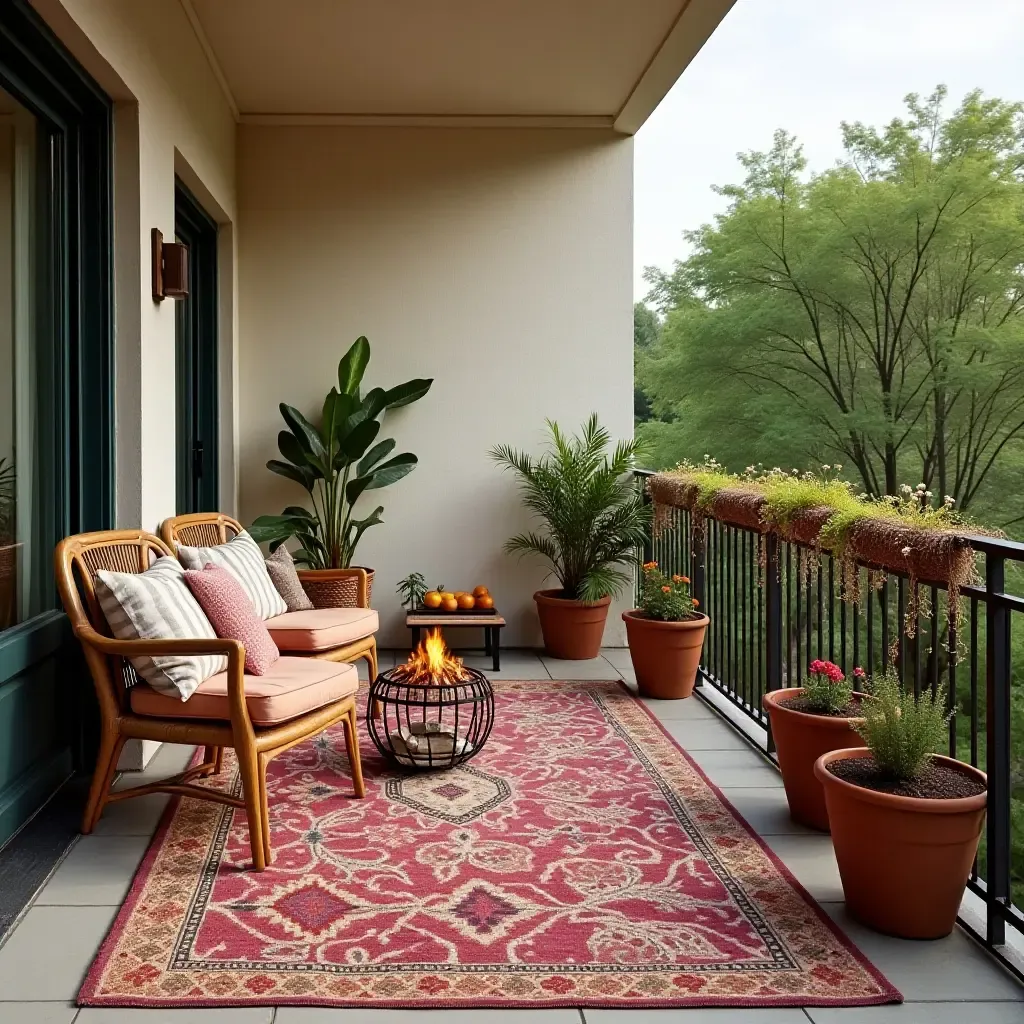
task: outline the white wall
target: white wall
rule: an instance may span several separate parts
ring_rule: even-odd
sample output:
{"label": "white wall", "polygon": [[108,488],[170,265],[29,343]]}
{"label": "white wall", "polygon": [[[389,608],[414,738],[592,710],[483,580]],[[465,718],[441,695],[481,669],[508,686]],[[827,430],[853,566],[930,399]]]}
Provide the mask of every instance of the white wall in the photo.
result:
{"label": "white wall", "polygon": [[[367,532],[355,560],[378,570],[373,603],[382,612],[383,643],[405,642],[394,584],[412,570],[457,590],[487,583],[509,622],[505,643],[532,644],[540,641],[531,595],[544,581],[536,563],[517,564],[501,551],[505,538],[527,525],[512,479],[491,464],[486,453],[497,442],[537,449],[545,416],[571,428],[595,410],[617,438],[632,432],[632,139],[604,131],[243,126],[239,131],[240,309],[240,510],[244,522],[302,498],[304,492],[263,468],[275,453],[281,400],[314,414],[335,377],[338,359],[358,335],[367,334],[373,349],[367,384],[389,386],[414,376],[436,378],[426,399],[394,413],[386,428],[421,460],[413,475],[369,497],[385,507],[385,524]],[[607,640],[621,643],[621,621],[613,609]]]}
{"label": "white wall", "polygon": [[[115,101],[115,263],[117,378],[117,512],[119,525],[156,528],[164,517],[175,514],[175,302],[154,303],[151,293],[150,232],[155,227],[174,239],[174,173],[181,174],[211,215],[222,225],[221,268],[221,346],[229,386],[222,393],[222,411],[230,441],[234,420],[230,382],[235,338],[235,164],[236,125],[232,114],[179,0],[32,0],[62,40]],[[234,506],[235,472],[229,444],[223,469],[224,504],[227,510]]]}

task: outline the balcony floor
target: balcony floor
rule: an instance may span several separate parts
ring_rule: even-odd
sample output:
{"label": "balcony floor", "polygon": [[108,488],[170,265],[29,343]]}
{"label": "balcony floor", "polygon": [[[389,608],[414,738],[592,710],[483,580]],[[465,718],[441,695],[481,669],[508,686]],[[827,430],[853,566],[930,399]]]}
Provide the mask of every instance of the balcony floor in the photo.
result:
{"label": "balcony floor", "polygon": [[[829,838],[797,826],[789,820],[780,776],[772,765],[745,743],[704,700],[697,698],[679,702],[649,702],[656,715],[843,930],[904,995],[903,1006],[843,1009],[687,1010],[399,1010],[268,1008],[174,1010],[78,1009],[72,1003],[85,972],[118,909],[168,798],[157,795],[108,807],[94,835],[80,838],[40,892],[0,952],[0,1020],[5,1024],[263,1024],[511,1024],[663,1024],[684,1021],[694,1024],[981,1024],[1020,1024],[1024,1019],[1024,990],[961,930],[937,942],[910,942],[879,936],[845,916],[841,886]],[[633,683],[628,651],[615,649],[592,662],[560,662],[525,651],[505,650],[498,679],[620,678]],[[144,773],[123,776],[118,785],[131,785],[178,770],[191,755],[191,748],[167,746]],[[467,663],[484,670],[490,659],[470,657]],[[395,655],[382,651],[381,668],[392,667]]]}

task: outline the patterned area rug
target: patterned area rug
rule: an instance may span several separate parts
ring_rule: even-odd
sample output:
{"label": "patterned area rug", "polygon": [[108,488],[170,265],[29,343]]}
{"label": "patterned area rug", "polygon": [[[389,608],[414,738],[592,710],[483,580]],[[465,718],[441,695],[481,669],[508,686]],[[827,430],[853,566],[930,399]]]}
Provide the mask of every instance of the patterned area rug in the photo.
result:
{"label": "patterned area rug", "polygon": [[[405,1007],[519,1007],[852,1006],[898,1001],[901,997],[845,938],[637,699],[615,683],[546,681],[497,684],[495,727],[483,751],[465,766],[445,773],[400,774],[387,768],[364,735],[365,800],[352,798],[341,730],[295,748],[272,763],[269,783],[275,862],[262,874],[251,872],[244,814],[188,798],[171,805],[78,998],[81,1005],[142,1006],[295,1005]],[[232,764],[218,784],[239,786]]]}

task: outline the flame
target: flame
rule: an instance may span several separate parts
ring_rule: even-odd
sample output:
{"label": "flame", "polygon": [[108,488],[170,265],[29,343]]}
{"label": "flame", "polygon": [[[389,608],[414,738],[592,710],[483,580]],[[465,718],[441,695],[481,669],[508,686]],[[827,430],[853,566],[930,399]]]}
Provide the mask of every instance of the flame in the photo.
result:
{"label": "flame", "polygon": [[429,630],[425,638],[412,653],[405,664],[397,668],[396,672],[405,682],[418,685],[435,685],[460,682],[466,679],[462,659],[454,656],[448,649],[439,628]]}

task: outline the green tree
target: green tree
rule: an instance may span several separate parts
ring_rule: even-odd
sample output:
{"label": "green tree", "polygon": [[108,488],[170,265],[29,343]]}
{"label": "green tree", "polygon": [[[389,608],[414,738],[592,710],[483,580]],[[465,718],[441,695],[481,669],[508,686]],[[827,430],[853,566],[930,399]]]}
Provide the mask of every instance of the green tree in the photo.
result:
{"label": "green tree", "polygon": [[658,318],[654,311],[642,302],[636,302],[633,308],[634,332],[634,418],[636,425],[650,419],[652,410],[650,398],[636,378],[636,360],[643,352],[649,351],[657,344],[660,328]]}
{"label": "green tree", "polygon": [[804,463],[811,454],[845,462],[869,494],[896,493],[899,483],[914,478],[970,508],[1001,464],[1021,458],[1024,427],[1024,106],[970,93],[950,116],[944,114],[945,89],[940,87],[924,101],[914,94],[906,98],[907,115],[878,130],[859,123],[841,125],[846,156],[833,168],[811,176],[795,138],[779,130],[769,151],[740,154],[745,181],[717,189],[731,204],[714,222],[687,234],[693,254],[668,273],[652,271],[650,299],[665,317],[659,343],[639,360],[638,376],[657,413],[671,406],[679,413],[678,439],[709,439],[694,456],[708,450],[729,458],[718,438],[744,452],[739,462]]}

